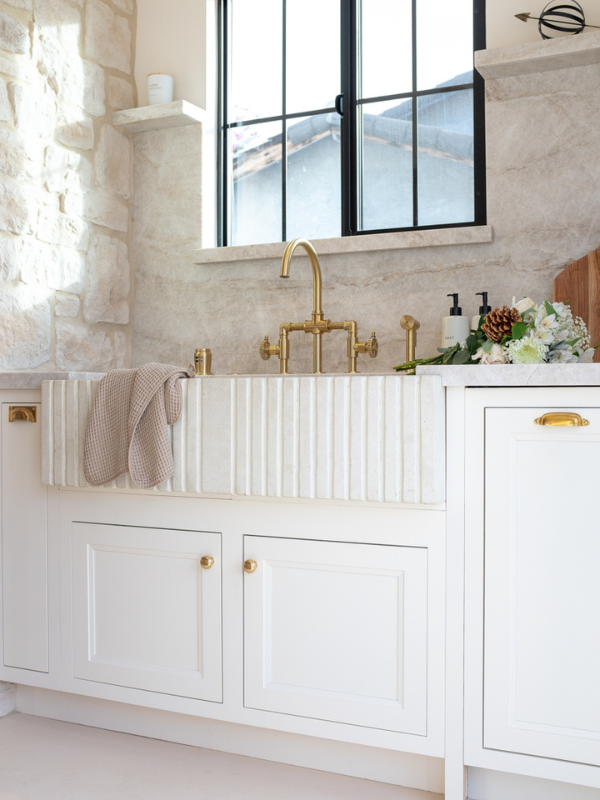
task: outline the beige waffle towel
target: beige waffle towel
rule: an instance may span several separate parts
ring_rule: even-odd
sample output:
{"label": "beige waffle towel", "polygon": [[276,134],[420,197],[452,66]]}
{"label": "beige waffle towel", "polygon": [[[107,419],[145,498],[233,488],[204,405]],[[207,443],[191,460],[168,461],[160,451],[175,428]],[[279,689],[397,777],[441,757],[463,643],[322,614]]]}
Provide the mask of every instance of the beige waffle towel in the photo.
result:
{"label": "beige waffle towel", "polygon": [[182,408],[182,393],[179,378],[194,377],[194,369],[191,365],[188,369],[155,363],[148,363],[138,369],[120,369],[110,371],[101,381],[87,426],[84,447],[84,474],[88,483],[95,486],[108,483],[129,470],[132,481],[141,488],[152,488],[173,476],[174,465],[168,427],[179,420]]}

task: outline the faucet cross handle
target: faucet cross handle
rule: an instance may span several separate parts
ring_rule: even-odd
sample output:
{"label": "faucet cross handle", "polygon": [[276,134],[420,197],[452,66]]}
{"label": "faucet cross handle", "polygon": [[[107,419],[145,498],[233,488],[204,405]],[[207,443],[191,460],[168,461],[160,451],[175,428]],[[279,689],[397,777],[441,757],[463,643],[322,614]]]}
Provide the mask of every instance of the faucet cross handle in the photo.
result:
{"label": "faucet cross handle", "polygon": [[280,346],[270,344],[268,335],[266,335],[260,345],[259,351],[260,355],[263,360],[269,360],[271,356],[280,354]]}
{"label": "faucet cross handle", "polygon": [[371,358],[375,358],[378,353],[378,341],[374,330],[373,332],[372,330],[370,338],[366,341],[362,342],[357,342],[354,346],[354,350],[358,353],[367,353]]}

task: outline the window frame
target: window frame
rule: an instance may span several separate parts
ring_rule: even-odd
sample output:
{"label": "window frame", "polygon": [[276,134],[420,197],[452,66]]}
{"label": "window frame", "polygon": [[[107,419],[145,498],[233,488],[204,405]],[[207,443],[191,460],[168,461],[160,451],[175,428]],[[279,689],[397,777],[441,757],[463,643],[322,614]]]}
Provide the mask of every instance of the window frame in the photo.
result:
{"label": "window frame", "polygon": [[[472,83],[417,91],[416,11],[418,0],[412,0],[412,91],[374,98],[359,99],[357,88],[357,58],[359,51],[359,31],[357,23],[363,0],[341,0],[340,30],[341,62],[341,96],[343,100],[343,113],[340,120],[341,142],[341,234],[338,238],[366,235],[481,226],[487,225],[485,135],[485,81],[474,66]],[[413,222],[418,222],[418,146],[414,146],[418,139],[418,98],[423,96],[469,90],[473,91],[474,217],[473,221],[376,229],[359,229],[360,209],[359,129],[358,120],[360,106],[374,101],[399,100],[412,100],[413,157]],[[229,62],[227,43],[230,32],[229,7],[231,0],[217,0],[217,122],[216,139],[217,159],[216,214],[218,247],[229,246],[231,206],[229,186],[229,165],[227,155],[227,130],[233,127],[254,122],[246,120],[232,124],[227,123]],[[291,114],[286,114],[284,104],[282,114],[256,121],[282,120],[282,234],[286,224],[287,127],[287,120],[332,112],[331,108]],[[485,0],[473,0],[473,51],[485,49],[486,39],[485,14]],[[286,87],[285,39],[286,19],[284,0],[282,17],[283,63],[283,95],[285,103]]]}

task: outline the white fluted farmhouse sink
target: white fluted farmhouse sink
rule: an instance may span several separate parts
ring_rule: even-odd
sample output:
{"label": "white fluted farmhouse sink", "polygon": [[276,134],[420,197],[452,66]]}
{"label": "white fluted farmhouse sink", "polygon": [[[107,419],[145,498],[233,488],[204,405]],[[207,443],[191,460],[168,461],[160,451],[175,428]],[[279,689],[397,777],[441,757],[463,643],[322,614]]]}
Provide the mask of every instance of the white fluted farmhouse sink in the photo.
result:
{"label": "white fluted farmhouse sink", "polygon": [[[184,410],[180,421],[171,429],[176,474],[157,491],[202,496],[232,498],[247,497],[336,501],[367,501],[379,504],[438,506],[444,502],[444,390],[439,376],[384,375],[254,376],[213,376],[183,382]],[[45,380],[42,395],[43,441],[43,482],[48,485],[90,489],[83,475],[83,445],[86,422],[99,381],[90,380]],[[139,492],[124,475],[109,487]]]}

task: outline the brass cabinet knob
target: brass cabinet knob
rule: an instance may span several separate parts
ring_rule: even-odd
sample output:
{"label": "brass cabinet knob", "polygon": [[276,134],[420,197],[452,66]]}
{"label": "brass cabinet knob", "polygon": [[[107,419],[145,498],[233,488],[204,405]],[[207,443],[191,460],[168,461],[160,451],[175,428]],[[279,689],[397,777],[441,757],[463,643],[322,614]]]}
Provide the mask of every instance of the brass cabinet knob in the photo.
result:
{"label": "brass cabinet knob", "polygon": [[9,422],[24,421],[33,422],[33,423],[37,422],[37,406],[16,406],[10,405],[8,412],[9,416],[8,417]]}
{"label": "brass cabinet knob", "polygon": [[204,569],[210,569],[214,564],[214,558],[209,556],[203,556],[200,560],[201,567]]}
{"label": "brass cabinet knob", "polygon": [[252,573],[256,571],[258,567],[258,563],[255,560],[249,559],[244,562],[244,563],[243,567],[245,572],[250,573]]}
{"label": "brass cabinet knob", "polygon": [[581,417],[578,413],[570,412],[551,412],[543,415],[542,417],[535,419],[535,424],[542,426],[567,426],[571,427],[586,426],[590,425],[589,421]]}

